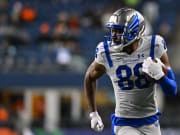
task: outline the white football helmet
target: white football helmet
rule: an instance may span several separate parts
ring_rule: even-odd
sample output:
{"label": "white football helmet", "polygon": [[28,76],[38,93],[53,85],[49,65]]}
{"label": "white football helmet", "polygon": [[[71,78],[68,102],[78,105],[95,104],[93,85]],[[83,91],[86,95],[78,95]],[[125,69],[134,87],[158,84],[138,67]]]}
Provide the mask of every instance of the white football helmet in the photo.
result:
{"label": "white football helmet", "polygon": [[[110,35],[108,35],[104,36],[106,42],[109,41],[108,43],[116,49],[121,51],[123,48],[124,47],[129,45],[134,42],[134,41],[138,39],[144,34],[145,26],[144,17],[137,11],[133,9],[129,8],[121,8],[113,13],[113,14],[110,18],[105,27],[110,29]],[[116,35],[112,35],[112,29],[120,29],[122,32],[122,34]],[[121,39],[120,43],[114,43],[112,38],[119,37],[120,35]]]}

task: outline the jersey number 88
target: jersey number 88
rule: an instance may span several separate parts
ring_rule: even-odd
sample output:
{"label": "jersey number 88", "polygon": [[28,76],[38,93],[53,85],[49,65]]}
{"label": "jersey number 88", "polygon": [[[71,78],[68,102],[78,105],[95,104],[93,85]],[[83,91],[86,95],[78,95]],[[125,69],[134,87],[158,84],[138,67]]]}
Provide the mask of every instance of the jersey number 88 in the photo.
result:
{"label": "jersey number 88", "polygon": [[[135,86],[140,89],[147,88],[149,86],[149,82],[147,78],[145,77],[146,76],[140,73],[140,68],[142,68],[142,63],[139,63],[135,65],[133,69],[134,73],[134,77],[135,76],[138,78],[135,80],[131,80],[131,76],[133,75],[132,73],[132,69],[126,65],[122,65],[117,68],[116,73],[116,74],[119,79],[118,83],[119,87],[123,90],[130,90],[134,88]],[[122,72],[125,71],[126,73],[126,77],[125,75],[124,77]]]}

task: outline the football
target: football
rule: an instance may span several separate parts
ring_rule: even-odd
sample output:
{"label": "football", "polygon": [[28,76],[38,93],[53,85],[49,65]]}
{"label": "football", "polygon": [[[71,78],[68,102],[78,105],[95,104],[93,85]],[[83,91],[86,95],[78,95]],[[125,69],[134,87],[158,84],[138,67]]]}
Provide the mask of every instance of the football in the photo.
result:
{"label": "football", "polygon": [[[162,65],[162,70],[167,77],[168,73],[167,69],[165,65]],[[144,72],[145,75],[148,80],[157,81],[155,79],[151,78],[148,74]],[[157,60],[156,59],[152,59],[152,61],[157,63]]]}

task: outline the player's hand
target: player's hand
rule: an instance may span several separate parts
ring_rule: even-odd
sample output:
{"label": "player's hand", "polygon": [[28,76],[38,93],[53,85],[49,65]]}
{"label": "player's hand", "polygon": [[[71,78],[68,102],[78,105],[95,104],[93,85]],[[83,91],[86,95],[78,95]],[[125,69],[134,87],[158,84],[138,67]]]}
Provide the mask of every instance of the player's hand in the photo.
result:
{"label": "player's hand", "polygon": [[151,57],[148,57],[148,58],[144,60],[142,67],[142,71],[149,75],[150,77],[156,80],[158,80],[164,76],[165,75],[162,69],[163,63],[159,60],[161,59],[156,58],[155,60],[152,60]]}
{"label": "player's hand", "polygon": [[91,128],[97,132],[101,132],[103,130],[104,126],[100,116],[99,116],[98,112],[92,112],[90,113],[91,123]]}

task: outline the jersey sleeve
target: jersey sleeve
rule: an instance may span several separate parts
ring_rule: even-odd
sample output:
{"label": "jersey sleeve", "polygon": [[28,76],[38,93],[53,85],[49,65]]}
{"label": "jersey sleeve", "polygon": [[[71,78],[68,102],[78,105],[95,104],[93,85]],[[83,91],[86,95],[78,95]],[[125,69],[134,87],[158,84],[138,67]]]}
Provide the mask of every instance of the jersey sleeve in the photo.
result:
{"label": "jersey sleeve", "polygon": [[156,36],[155,47],[155,57],[160,58],[161,58],[162,55],[167,52],[167,48],[166,43],[163,37],[162,37],[158,35]]}
{"label": "jersey sleeve", "polygon": [[105,66],[106,65],[105,62],[104,53],[104,49],[103,42],[101,42],[97,45],[96,50],[95,57],[95,61],[100,64]]}

